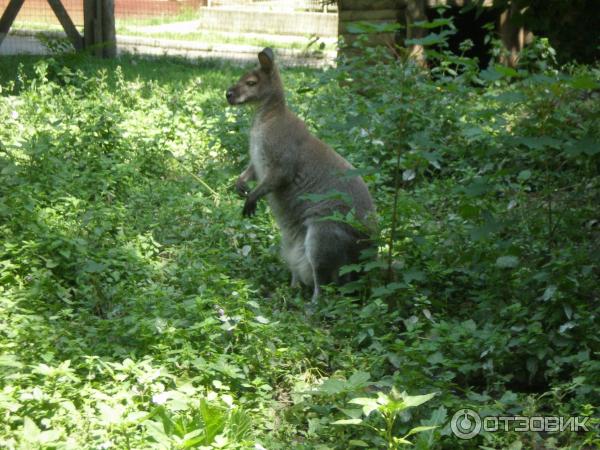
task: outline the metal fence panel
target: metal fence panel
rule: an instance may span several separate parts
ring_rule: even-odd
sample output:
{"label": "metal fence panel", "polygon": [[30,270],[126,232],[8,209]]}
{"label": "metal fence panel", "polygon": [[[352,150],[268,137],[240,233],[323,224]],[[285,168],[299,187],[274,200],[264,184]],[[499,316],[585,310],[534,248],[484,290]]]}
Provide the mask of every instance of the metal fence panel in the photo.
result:
{"label": "metal fence panel", "polygon": [[[327,6],[320,0],[115,0],[115,14],[119,52],[130,52],[146,55],[180,55],[190,57],[213,57],[237,60],[255,59],[256,50],[268,45],[275,47],[283,58],[300,63],[319,61],[326,63],[335,57],[335,46],[337,39],[337,12],[335,7]],[[0,47],[0,54],[47,53],[53,51],[61,51],[69,47],[59,22],[46,0],[26,0],[5,40]],[[77,29],[83,34],[83,0],[61,0]],[[10,0],[0,0],[0,13],[4,11]]]}

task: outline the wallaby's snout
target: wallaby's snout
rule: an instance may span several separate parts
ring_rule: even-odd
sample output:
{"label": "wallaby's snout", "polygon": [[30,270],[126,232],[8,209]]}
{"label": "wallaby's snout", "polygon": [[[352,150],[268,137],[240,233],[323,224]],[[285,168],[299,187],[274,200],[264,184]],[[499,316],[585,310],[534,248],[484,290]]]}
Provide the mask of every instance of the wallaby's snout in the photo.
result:
{"label": "wallaby's snout", "polygon": [[226,92],[226,98],[228,102],[230,105],[234,105],[235,103],[235,95],[234,90],[233,88],[229,88]]}
{"label": "wallaby's snout", "polygon": [[225,95],[227,100],[230,105],[239,105],[247,103],[262,103],[275,96],[279,97],[283,97],[283,90],[278,72],[274,65],[273,59],[274,57],[271,48],[265,48],[259,55],[259,67],[243,75],[236,84],[232,86],[227,90]]}
{"label": "wallaby's snout", "polygon": [[244,75],[235,85],[230,87],[226,92],[226,99],[230,105],[239,105],[250,102],[258,101],[260,92],[260,76],[253,71]]}

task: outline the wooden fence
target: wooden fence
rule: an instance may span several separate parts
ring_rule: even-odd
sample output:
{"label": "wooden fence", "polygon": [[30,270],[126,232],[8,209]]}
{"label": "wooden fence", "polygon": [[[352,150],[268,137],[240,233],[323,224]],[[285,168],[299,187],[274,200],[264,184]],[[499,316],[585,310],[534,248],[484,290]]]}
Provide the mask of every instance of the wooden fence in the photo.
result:
{"label": "wooden fence", "polygon": [[[88,49],[97,56],[104,57],[116,57],[116,32],[115,27],[114,0],[83,0],[83,15],[84,33],[82,37],[64,6],[61,0],[47,0],[52,10],[58,19],[66,34],[76,50]],[[23,6],[25,0],[10,0],[0,19],[0,46],[8,33],[17,15]]]}
{"label": "wooden fence", "polygon": [[[404,38],[417,38],[426,36],[426,30],[410,25],[416,22],[427,20],[427,9],[441,4],[462,5],[468,0],[337,0],[338,14],[337,21],[338,35],[344,38],[346,43],[350,44],[357,38],[357,34],[350,32],[353,24],[360,22],[370,22],[376,24],[396,23],[400,21],[405,27]],[[86,49],[101,57],[112,57],[116,55],[115,9],[115,0],[81,0],[83,4],[83,37],[79,33],[61,0],[46,0],[59,20],[67,36],[77,50]],[[514,65],[524,44],[524,30],[514,25],[511,16],[519,13],[512,7],[500,16],[498,28],[502,40],[511,54],[507,63]],[[0,45],[1,45],[25,0],[10,0],[0,19]],[[367,39],[371,44],[389,44],[396,41],[397,36],[390,32],[369,35]],[[424,48],[414,45],[410,50],[415,58],[422,58]],[[492,6],[492,0],[487,0],[486,6]]]}

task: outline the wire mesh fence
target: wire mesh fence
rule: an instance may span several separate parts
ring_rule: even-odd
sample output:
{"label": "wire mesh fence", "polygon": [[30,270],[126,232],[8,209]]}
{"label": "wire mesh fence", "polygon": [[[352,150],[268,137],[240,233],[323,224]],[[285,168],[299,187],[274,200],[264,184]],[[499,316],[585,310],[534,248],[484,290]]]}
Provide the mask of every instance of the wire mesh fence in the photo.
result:
{"label": "wire mesh fence", "polygon": [[[12,25],[9,33],[0,45],[0,55],[13,54],[36,54],[47,53],[53,44],[52,40],[58,40],[64,36],[61,25],[47,0],[26,0],[23,4]],[[83,0],[62,0],[62,4],[67,10],[71,18],[77,27],[81,29],[83,25]],[[0,16],[7,8],[11,0],[0,0]]]}
{"label": "wire mesh fence", "polygon": [[335,6],[321,0],[206,0],[207,6],[217,8],[246,9],[252,11],[261,11],[296,12],[300,11],[309,12],[332,12],[336,10]]}
{"label": "wire mesh fence", "polygon": [[[247,60],[255,58],[256,50],[268,45],[277,48],[280,55],[290,63],[327,63],[334,58],[337,39],[337,11],[335,7],[320,0],[115,0],[115,17],[118,51],[152,55],[176,55],[190,57],[214,57],[235,60]],[[50,53],[57,50],[64,51],[69,45],[61,26],[47,0],[25,0],[8,34],[0,46],[0,54]],[[83,34],[83,0],[62,0],[63,5],[77,29]],[[6,10],[10,0],[0,0],[0,15]]]}

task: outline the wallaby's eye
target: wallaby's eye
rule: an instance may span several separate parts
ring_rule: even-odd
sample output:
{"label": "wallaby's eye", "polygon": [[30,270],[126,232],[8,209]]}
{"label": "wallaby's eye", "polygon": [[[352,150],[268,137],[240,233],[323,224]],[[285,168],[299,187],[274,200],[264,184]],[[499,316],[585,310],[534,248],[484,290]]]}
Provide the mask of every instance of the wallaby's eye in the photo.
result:
{"label": "wallaby's eye", "polygon": [[257,81],[253,80],[249,80],[245,83],[249,86],[255,86],[257,83]]}

